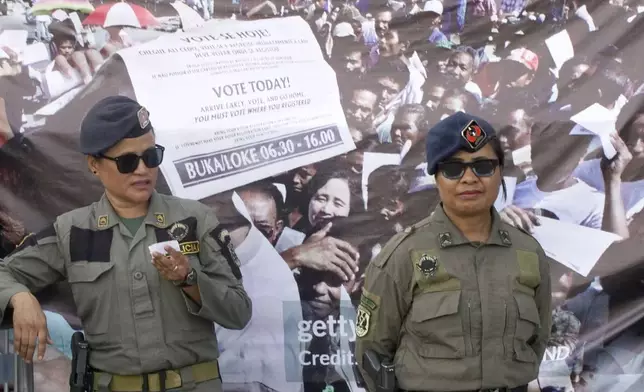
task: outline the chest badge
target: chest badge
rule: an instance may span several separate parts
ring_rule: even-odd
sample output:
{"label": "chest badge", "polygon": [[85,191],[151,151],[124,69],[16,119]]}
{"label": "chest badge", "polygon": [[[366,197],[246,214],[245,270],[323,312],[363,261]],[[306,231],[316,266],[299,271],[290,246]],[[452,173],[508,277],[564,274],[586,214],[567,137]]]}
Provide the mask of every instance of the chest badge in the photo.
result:
{"label": "chest badge", "polygon": [[447,247],[453,244],[452,240],[451,233],[447,232],[445,232],[439,234],[439,241],[441,248]]}
{"label": "chest badge", "polygon": [[178,222],[172,225],[168,230],[168,234],[169,234],[171,238],[179,242],[185,238],[188,235],[189,231],[188,226],[182,223]]}
{"label": "chest badge", "polygon": [[431,277],[435,276],[438,270],[438,259],[434,256],[430,256],[424,253],[416,264],[416,266],[425,277]]}

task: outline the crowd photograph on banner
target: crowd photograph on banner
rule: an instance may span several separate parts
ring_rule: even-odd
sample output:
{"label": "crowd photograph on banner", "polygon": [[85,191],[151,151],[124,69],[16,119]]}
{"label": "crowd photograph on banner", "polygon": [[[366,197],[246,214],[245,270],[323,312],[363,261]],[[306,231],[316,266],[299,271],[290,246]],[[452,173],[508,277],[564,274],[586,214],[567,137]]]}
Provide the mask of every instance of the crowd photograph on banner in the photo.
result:
{"label": "crowd photograph on banner", "polygon": [[[51,225],[59,215],[99,201],[105,190],[80,151],[80,128],[90,108],[110,95],[130,98],[146,109],[137,118],[143,129],[152,123],[157,144],[164,148],[156,192],[205,203],[228,233],[252,307],[252,319],[242,330],[213,325],[218,342],[218,364],[224,391],[336,392],[368,390],[355,357],[356,340],[369,329],[369,319],[357,317],[367,268],[391,239],[430,215],[440,203],[436,177],[429,174],[426,156],[428,129],[459,111],[487,120],[495,129],[504,154],[504,190],[493,204],[502,221],[534,236],[550,260],[552,327],[538,377],[527,386],[529,392],[644,392],[644,71],[640,68],[644,44],[644,0],[218,0],[128,0],[117,2],[81,0],[8,0],[0,3],[0,260],[11,256],[29,236]],[[35,293],[45,313],[50,339],[44,359],[33,362],[36,392],[68,390],[73,332],[85,330],[73,298],[78,282],[60,281]],[[180,242],[187,255],[200,241]]]}

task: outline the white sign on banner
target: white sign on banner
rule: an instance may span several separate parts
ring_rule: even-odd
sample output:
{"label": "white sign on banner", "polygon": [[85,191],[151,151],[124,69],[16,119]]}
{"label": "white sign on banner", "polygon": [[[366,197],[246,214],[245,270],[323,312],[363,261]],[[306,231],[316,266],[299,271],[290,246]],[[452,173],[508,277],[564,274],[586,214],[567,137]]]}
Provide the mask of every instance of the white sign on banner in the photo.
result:
{"label": "white sign on banner", "polygon": [[199,199],[295,168],[339,155],[355,148],[341,107],[335,73],[324,59],[309,25],[298,16],[249,22],[242,21],[208,25],[185,34],[174,34],[118,52],[125,62],[138,101],[149,110],[159,144],[165,146],[166,154],[161,169],[174,195],[185,198]]}

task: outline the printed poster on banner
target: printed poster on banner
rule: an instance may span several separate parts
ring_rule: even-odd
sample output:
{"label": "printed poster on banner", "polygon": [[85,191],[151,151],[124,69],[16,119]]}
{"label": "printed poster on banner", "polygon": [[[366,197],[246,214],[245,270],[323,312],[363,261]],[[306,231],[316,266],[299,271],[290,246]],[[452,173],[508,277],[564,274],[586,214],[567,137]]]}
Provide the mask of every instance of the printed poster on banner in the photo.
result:
{"label": "printed poster on banner", "polygon": [[194,32],[169,36],[119,52],[125,63],[138,101],[148,109],[157,135],[157,142],[167,148],[161,168],[173,194],[177,196],[196,200],[292,169],[339,155],[355,148],[341,106],[335,73],[323,58],[318,45],[309,27],[300,17],[278,20],[214,24]]}

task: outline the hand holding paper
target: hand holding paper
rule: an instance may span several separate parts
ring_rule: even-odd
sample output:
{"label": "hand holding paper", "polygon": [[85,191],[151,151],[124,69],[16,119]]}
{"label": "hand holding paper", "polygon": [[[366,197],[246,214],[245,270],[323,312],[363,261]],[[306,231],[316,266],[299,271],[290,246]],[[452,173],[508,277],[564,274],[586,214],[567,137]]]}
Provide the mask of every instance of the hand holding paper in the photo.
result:
{"label": "hand holding paper", "polygon": [[172,241],[168,241],[157,243],[154,244],[149,246],[149,250],[152,257],[154,257],[154,253],[158,253],[167,257],[168,253],[165,249],[167,245],[168,246],[177,251],[180,251],[180,247],[178,241],[174,240]]}
{"label": "hand holding paper", "polygon": [[625,169],[632,159],[632,155],[623,141],[616,133],[611,133],[609,136],[609,141],[616,151],[616,155],[611,159],[603,158],[601,164],[602,171],[605,180],[619,180]]}
{"label": "hand holding paper", "polygon": [[571,135],[594,135],[599,137],[605,158],[612,159],[617,153],[610,140],[610,133],[614,132],[616,119],[614,114],[609,110],[598,103],[596,103],[572,116],[570,120],[578,124],[570,132]]}
{"label": "hand holding paper", "polygon": [[[168,281],[184,281],[190,270],[190,263],[186,256],[181,252],[177,241],[168,241],[166,242],[153,244],[149,247],[152,254],[152,263],[159,273],[161,277]],[[162,252],[156,250],[160,247]]]}

